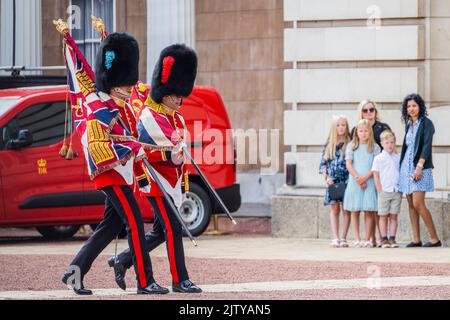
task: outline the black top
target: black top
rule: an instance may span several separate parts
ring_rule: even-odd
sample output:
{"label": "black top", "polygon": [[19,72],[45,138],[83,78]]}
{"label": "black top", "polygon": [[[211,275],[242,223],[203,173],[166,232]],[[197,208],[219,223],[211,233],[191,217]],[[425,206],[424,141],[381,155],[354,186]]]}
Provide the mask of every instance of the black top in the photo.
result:
{"label": "black top", "polygon": [[[424,169],[433,169],[434,167],[432,160],[432,142],[435,131],[434,125],[430,119],[426,117],[423,117],[417,133],[416,135],[414,151],[414,159],[413,163],[416,167],[418,162],[421,158],[425,159]],[[410,121],[406,127],[405,136],[402,148],[400,163],[401,164],[404,158],[407,149],[406,142],[406,135],[409,128],[412,125]]]}
{"label": "black top", "polygon": [[[386,130],[391,130],[391,128],[385,123],[381,123],[383,122],[376,121],[372,127],[375,141],[379,146],[382,149],[380,137],[381,133]],[[351,136],[353,137],[355,129],[355,127],[354,127],[351,132]]]}

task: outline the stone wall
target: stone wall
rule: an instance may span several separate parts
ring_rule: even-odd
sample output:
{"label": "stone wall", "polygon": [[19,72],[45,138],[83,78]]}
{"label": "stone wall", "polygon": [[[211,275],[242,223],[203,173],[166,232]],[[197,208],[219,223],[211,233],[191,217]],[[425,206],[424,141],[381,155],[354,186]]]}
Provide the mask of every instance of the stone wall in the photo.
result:
{"label": "stone wall", "polygon": [[[333,237],[331,230],[330,219],[330,208],[323,205],[323,197],[315,196],[284,195],[282,196],[274,196],[272,200],[272,233],[274,237],[317,239],[332,239]],[[450,246],[450,202],[441,200],[427,199],[426,204],[432,215],[439,237],[445,246]],[[407,202],[404,198],[402,202],[401,212],[399,215],[399,224],[397,236],[397,241],[403,243],[408,243],[412,241]],[[426,242],[429,240],[427,231],[421,219],[421,229],[422,241]],[[362,239],[365,235],[364,226],[364,214],[361,214],[360,219],[361,225],[360,229]],[[347,240],[351,241],[354,239],[351,225],[350,227]],[[342,214],[341,216],[341,228],[342,226]]]}
{"label": "stone wall", "polygon": [[436,159],[434,172],[436,192],[428,194],[429,197],[446,199],[450,191],[450,132],[447,125],[450,119],[450,93],[448,89],[450,61],[450,39],[446,36],[450,31],[450,2],[441,0],[297,0],[284,0],[284,18],[286,26],[284,33],[284,60],[292,64],[284,73],[284,101],[292,106],[290,110],[284,112],[284,144],[292,150],[285,154],[285,162],[297,163],[297,186],[302,187],[320,187],[324,184],[317,172],[323,145],[326,141],[332,116],[343,114],[349,117],[351,126],[355,125],[357,118],[356,108],[361,100],[370,99],[377,102],[381,110],[381,120],[389,124],[396,134],[399,146],[403,143],[404,129],[400,120],[400,105],[406,95],[413,92],[419,92],[426,100],[430,116],[436,126],[436,134],[434,138],[433,159]]}
{"label": "stone wall", "polygon": [[[196,47],[199,58],[199,70],[196,84],[215,87],[221,94],[228,112],[233,128],[248,129],[283,129],[283,71],[284,67],[283,56],[283,0],[196,0]],[[241,171],[257,170],[260,165],[241,165],[237,167]],[[280,142],[280,154],[282,158],[284,149]]]}

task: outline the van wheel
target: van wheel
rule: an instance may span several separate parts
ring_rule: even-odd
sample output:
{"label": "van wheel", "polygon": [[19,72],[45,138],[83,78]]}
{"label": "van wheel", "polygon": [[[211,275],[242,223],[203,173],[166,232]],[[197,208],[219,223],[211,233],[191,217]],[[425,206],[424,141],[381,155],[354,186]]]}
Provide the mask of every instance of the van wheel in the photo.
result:
{"label": "van wheel", "polygon": [[70,225],[66,226],[60,226],[42,227],[38,227],[36,228],[39,233],[45,238],[51,240],[55,240],[66,239],[70,238],[79,230],[80,226],[81,225]]}
{"label": "van wheel", "polygon": [[[121,239],[127,238],[126,226],[124,225],[121,231],[118,236],[120,240]],[[91,224],[90,226],[93,232],[94,231],[95,231],[99,224]]]}
{"label": "van wheel", "polygon": [[208,195],[203,188],[202,188],[197,184],[193,182],[189,182],[189,192],[186,193],[186,198],[183,202],[181,206],[180,211],[181,215],[189,230],[193,236],[198,236],[202,234],[207,228],[210,222],[211,217],[212,213],[212,208],[210,199]]}

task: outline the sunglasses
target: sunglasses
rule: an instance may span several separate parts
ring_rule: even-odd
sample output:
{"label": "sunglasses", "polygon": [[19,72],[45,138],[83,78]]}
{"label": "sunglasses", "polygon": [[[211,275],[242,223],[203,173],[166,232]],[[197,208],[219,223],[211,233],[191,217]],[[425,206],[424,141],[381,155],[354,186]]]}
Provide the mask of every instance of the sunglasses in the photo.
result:
{"label": "sunglasses", "polygon": [[368,112],[372,113],[375,112],[375,108],[370,108],[368,109],[363,109],[362,112],[365,113],[370,113]]}

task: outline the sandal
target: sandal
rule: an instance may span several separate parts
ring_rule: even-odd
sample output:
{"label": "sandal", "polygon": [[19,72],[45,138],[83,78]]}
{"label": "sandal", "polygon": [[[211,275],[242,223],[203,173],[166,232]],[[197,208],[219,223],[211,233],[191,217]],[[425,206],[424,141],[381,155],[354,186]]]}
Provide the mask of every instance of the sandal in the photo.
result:
{"label": "sandal", "polygon": [[349,247],[348,243],[347,243],[346,239],[341,239],[340,242],[340,247],[347,248]]}

